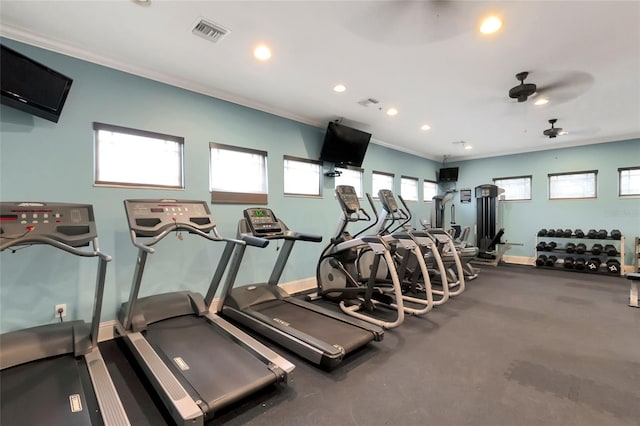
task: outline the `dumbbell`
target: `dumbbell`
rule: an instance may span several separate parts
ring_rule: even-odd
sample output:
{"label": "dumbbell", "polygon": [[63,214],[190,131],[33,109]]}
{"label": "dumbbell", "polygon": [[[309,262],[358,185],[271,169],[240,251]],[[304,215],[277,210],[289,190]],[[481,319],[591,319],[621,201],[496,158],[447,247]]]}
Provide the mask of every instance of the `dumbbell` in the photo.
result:
{"label": "dumbbell", "polygon": [[587,238],[594,239],[596,239],[598,234],[596,230],[594,229],[590,229],[587,233]]}
{"label": "dumbbell", "polygon": [[601,262],[599,258],[592,258],[586,262],[586,269],[590,272],[597,272],[600,266]]}
{"label": "dumbbell", "polygon": [[621,239],[622,235],[619,229],[614,229],[610,232],[610,236],[612,239],[619,240]]}
{"label": "dumbbell", "polygon": [[546,266],[551,267],[555,266],[556,260],[557,262],[557,257],[552,255],[547,258],[546,263],[545,261]]}
{"label": "dumbbell", "polygon": [[607,244],[608,245],[605,245],[604,250],[608,256],[616,256],[617,254],[617,250],[615,246],[611,244]]}
{"label": "dumbbell", "polygon": [[545,255],[540,255],[536,260],[536,265],[539,266],[543,266],[546,264],[547,260],[547,256]]}
{"label": "dumbbell", "polygon": [[566,238],[570,238],[572,235],[572,230],[567,228],[567,229],[564,230],[563,235]]}
{"label": "dumbbell", "polygon": [[545,251],[549,251],[550,252],[554,250],[557,246],[557,243],[552,241],[553,242],[546,243],[545,246]]}
{"label": "dumbbell", "polygon": [[575,260],[574,264],[574,268],[577,270],[584,270],[586,262],[584,258],[579,258]]}
{"label": "dumbbell", "polygon": [[557,236],[556,235],[556,230],[552,229],[549,229],[547,232],[546,236],[551,237]]}
{"label": "dumbbell", "polygon": [[597,238],[602,239],[606,239],[607,237],[608,231],[604,229],[600,229],[597,233]]}
{"label": "dumbbell", "polygon": [[591,251],[592,254],[597,255],[601,254],[601,253],[603,249],[602,245],[598,243],[597,243],[592,246]]}
{"label": "dumbbell", "polygon": [[607,271],[610,273],[615,274],[619,274],[620,272],[620,262],[616,259],[609,259],[606,263]]}
{"label": "dumbbell", "polygon": [[548,231],[547,230],[547,229],[542,228],[544,229],[539,230],[537,234],[537,236],[546,236]]}
{"label": "dumbbell", "polygon": [[568,269],[573,269],[574,267],[574,258],[570,256],[568,256],[564,258],[564,267]]}
{"label": "dumbbell", "polygon": [[536,250],[539,251],[545,251],[546,249],[546,243],[541,241],[536,246]]}
{"label": "dumbbell", "polygon": [[577,229],[574,231],[574,235],[577,237],[575,238],[584,238],[585,234],[584,233],[581,229]]}
{"label": "dumbbell", "polygon": [[586,245],[583,243],[579,243],[576,245],[575,252],[579,254],[583,254],[586,250]]}
{"label": "dumbbell", "polygon": [[565,250],[568,253],[574,253],[576,250],[576,244],[571,242],[566,245]]}

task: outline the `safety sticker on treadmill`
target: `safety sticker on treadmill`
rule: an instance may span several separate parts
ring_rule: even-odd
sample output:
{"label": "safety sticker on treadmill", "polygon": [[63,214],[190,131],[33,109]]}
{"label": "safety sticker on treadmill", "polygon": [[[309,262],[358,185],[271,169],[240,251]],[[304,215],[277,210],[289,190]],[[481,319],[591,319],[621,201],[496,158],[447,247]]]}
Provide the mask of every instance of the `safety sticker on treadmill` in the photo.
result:
{"label": "safety sticker on treadmill", "polygon": [[281,319],[277,318],[273,318],[273,321],[281,324],[287,327],[291,324]]}
{"label": "safety sticker on treadmill", "polygon": [[180,357],[176,357],[172,359],[174,360],[174,361],[181,370],[185,371],[190,369],[190,368],[186,362]]}
{"label": "safety sticker on treadmill", "polygon": [[70,404],[71,412],[75,413],[76,412],[81,412],[83,408],[82,409],[82,404],[80,395],[78,394],[72,394],[70,395],[69,396],[69,400]]}

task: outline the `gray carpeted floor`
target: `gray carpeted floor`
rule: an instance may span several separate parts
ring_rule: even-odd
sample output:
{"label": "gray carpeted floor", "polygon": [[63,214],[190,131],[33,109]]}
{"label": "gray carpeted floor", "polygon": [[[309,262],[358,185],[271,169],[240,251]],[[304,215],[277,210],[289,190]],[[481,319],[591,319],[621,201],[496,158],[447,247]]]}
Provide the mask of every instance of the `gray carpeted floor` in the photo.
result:
{"label": "gray carpeted floor", "polygon": [[640,425],[640,310],[628,307],[628,282],[621,278],[515,266],[483,269],[478,279],[468,284],[467,292],[423,317],[409,317],[400,328],[386,332],[383,342],[371,344],[331,372],[324,371],[279,348],[274,348],[298,366],[289,385],[275,387],[219,415],[210,424],[283,425],[531,425]]}

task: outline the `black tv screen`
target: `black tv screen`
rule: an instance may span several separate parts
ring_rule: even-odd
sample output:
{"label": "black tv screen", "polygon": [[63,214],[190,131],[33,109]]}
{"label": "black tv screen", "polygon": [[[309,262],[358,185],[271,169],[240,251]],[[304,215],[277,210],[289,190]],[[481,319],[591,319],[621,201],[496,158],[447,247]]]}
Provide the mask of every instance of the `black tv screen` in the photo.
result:
{"label": "black tv screen", "polygon": [[458,179],[458,174],[459,168],[457,167],[451,167],[447,168],[442,168],[439,170],[438,177],[438,182],[456,182]]}
{"label": "black tv screen", "polygon": [[352,166],[361,167],[371,136],[371,134],[333,122],[330,122],[327,128],[319,160],[335,163],[336,166]]}
{"label": "black tv screen", "polygon": [[0,85],[1,91],[0,102],[6,105],[31,114],[57,123],[59,119],[73,80],[68,77],[5,46],[1,44],[0,65]]}

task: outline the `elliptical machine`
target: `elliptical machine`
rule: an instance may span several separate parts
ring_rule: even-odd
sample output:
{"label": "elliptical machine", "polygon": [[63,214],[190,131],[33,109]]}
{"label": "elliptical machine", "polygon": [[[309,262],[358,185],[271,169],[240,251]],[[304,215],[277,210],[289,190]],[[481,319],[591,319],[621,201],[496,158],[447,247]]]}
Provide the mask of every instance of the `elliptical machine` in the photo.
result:
{"label": "elliptical machine", "polygon": [[[377,235],[363,234],[373,227],[373,223],[352,236],[346,229],[349,224],[362,221],[371,222],[371,217],[360,205],[355,189],[351,186],[339,185],[335,190],[342,212],[336,232],[321,254],[318,263],[316,272],[318,289],[317,296],[339,303],[341,310],[347,314],[387,329],[398,327],[404,320],[405,311],[401,286],[391,253],[391,248],[385,240]],[[360,274],[356,262],[361,249],[370,249],[372,255],[370,271],[376,271],[365,278]],[[373,312],[380,306],[386,306],[396,312],[395,319],[389,320],[373,316]],[[379,271],[385,270],[385,283],[380,286]]]}

